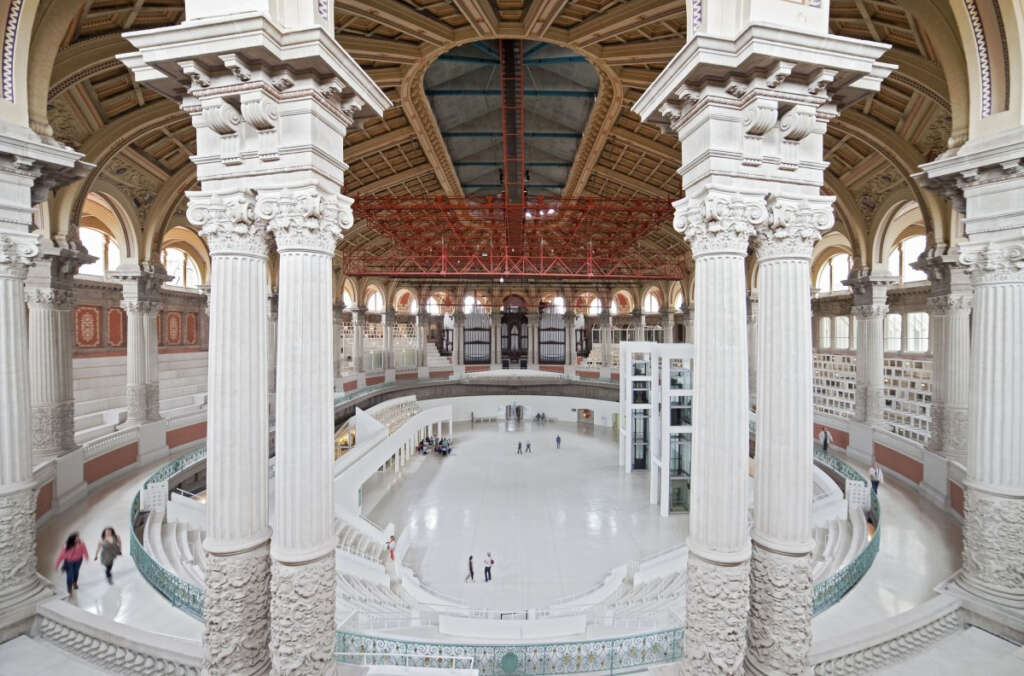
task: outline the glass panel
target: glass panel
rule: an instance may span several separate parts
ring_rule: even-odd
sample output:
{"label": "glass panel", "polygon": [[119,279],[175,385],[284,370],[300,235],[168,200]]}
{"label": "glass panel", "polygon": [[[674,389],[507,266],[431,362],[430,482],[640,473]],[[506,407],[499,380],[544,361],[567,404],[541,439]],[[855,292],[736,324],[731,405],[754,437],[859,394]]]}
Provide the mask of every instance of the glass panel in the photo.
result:
{"label": "glass panel", "polygon": [[834,344],[836,349],[847,350],[850,346],[850,324],[849,317],[843,316],[838,316],[833,318],[834,324]]}
{"label": "glass panel", "polygon": [[909,313],[907,317],[908,339],[907,352],[927,352],[929,349],[929,317],[928,313],[917,312],[913,313]]}
{"label": "glass panel", "polygon": [[898,314],[888,314],[885,319],[885,331],[884,350],[887,352],[899,352],[902,348],[902,316]]}
{"label": "glass panel", "polygon": [[672,396],[670,399],[670,426],[679,426],[692,425],[692,396]]}
{"label": "glass panel", "polygon": [[819,347],[823,349],[831,348],[832,344],[831,339],[831,317],[822,317],[819,321]]}
{"label": "glass panel", "polygon": [[649,383],[646,381],[638,381],[633,383],[633,404],[646,404],[650,403],[649,398]]}

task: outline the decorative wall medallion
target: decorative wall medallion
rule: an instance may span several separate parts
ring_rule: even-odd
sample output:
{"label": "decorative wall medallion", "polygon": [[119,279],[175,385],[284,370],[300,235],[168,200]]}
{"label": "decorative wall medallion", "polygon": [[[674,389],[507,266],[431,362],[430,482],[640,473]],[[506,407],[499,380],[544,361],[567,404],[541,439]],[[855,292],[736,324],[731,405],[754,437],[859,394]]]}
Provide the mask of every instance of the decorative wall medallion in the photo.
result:
{"label": "decorative wall medallion", "polygon": [[186,314],[185,319],[185,344],[194,345],[197,343],[197,313],[191,312]]}
{"label": "decorative wall medallion", "polygon": [[107,309],[107,345],[113,347],[122,347],[124,344],[124,311],[120,308],[116,308],[112,307]]}
{"label": "decorative wall medallion", "polygon": [[75,308],[75,340],[76,346],[81,348],[98,347],[100,344],[100,308],[93,306],[79,306]]}
{"label": "decorative wall medallion", "polygon": [[181,313],[177,311],[170,311],[166,313],[166,343],[170,345],[177,345],[181,344]]}

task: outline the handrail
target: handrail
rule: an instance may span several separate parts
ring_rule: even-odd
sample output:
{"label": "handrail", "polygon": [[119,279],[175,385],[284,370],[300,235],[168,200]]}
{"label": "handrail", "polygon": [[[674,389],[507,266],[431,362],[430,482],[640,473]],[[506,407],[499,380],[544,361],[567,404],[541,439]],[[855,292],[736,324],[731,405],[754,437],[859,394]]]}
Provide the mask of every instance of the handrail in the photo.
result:
{"label": "handrail", "polygon": [[[448,663],[452,669],[458,668],[473,669],[474,656],[408,653],[358,652],[334,652],[335,661],[363,665],[376,665],[426,667],[434,667],[439,668]],[[455,667],[456,663],[467,663],[465,667]],[[401,664],[396,660],[402,658]],[[373,658],[368,663],[367,658]]]}

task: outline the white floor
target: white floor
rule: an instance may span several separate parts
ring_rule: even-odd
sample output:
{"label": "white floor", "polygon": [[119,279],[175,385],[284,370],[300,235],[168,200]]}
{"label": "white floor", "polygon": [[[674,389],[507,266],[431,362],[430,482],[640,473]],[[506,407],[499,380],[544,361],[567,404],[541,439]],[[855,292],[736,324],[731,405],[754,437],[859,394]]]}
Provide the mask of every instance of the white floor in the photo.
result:
{"label": "white floor", "polygon": [[108,672],[70,655],[50,644],[35,640],[27,636],[20,636],[0,645],[0,676],[51,676],[56,673],[62,676],[104,676]]}
{"label": "white floor", "polygon": [[1024,648],[1020,648],[980,629],[972,627],[942,640],[923,653],[903,662],[877,672],[880,676],[917,676],[924,674],[931,676],[963,676],[971,674],[983,674],[987,676],[1019,676],[1024,673]]}
{"label": "white floor", "polygon": [[[395,523],[396,532],[412,539],[405,561],[429,588],[476,608],[518,610],[541,607],[587,591],[600,583],[612,568],[633,560],[643,559],[685,542],[688,528],[687,515],[660,516],[656,505],[649,504],[649,472],[635,472],[628,476],[619,469],[617,443],[610,429],[569,423],[528,423],[512,432],[499,423],[456,424],[453,455],[446,458],[428,457],[418,464],[367,515],[377,524]],[[492,582],[485,583],[481,560],[489,550],[496,561]],[[465,583],[468,555],[475,558],[476,584]],[[516,455],[518,442],[532,442],[533,453]],[[555,450],[555,435],[562,436],[562,450]]]}

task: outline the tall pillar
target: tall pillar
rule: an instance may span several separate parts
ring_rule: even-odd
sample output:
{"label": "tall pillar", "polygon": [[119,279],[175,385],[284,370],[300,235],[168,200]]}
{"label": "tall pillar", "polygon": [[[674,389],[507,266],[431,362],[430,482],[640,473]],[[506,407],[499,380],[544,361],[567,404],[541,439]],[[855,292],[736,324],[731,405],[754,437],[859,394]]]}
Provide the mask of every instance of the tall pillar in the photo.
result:
{"label": "tall pillar", "polygon": [[29,630],[38,602],[53,595],[52,587],[36,573],[36,487],[33,481],[32,401],[29,380],[30,359],[25,301],[25,279],[39,252],[39,234],[33,231],[32,206],[45,198],[48,178],[62,170],[72,170],[81,155],[67,148],[43,143],[31,130],[8,126],[0,136],[0,566],[4,573],[0,578],[0,642]]}
{"label": "tall pillar", "polygon": [[[852,311],[857,320],[857,338],[855,420],[869,427],[882,424],[884,408],[883,383],[884,337],[884,322],[889,309],[886,302],[887,288],[897,280],[888,273],[874,274],[864,270],[851,272],[851,278],[843,282],[853,290],[853,304]],[[857,450],[870,452],[870,448]]]}
{"label": "tall pillar", "polygon": [[208,243],[214,275],[211,286],[207,432],[207,477],[206,598],[204,609],[205,666],[211,674],[264,673],[270,668],[270,589],[268,467],[269,443],[268,304],[268,292],[267,259],[268,243],[265,221],[255,218],[253,193],[243,188],[232,193],[190,192],[187,216]]}
{"label": "tall pillar", "polygon": [[79,266],[92,258],[84,251],[51,247],[44,247],[35,265],[30,269],[26,285],[26,294],[29,310],[29,378],[31,395],[33,460],[35,464],[73,452],[76,447],[74,436],[74,402],[72,369],[74,276]]}
{"label": "tall pillar", "polygon": [[752,408],[756,408],[758,391],[757,383],[758,343],[758,292],[752,290],[747,292],[747,330],[748,352],[748,378]]}
{"label": "tall pillar", "polygon": [[611,330],[613,318],[608,307],[604,307],[599,317],[599,334],[601,338],[601,346],[602,350],[601,354],[602,366],[607,367],[611,366]]}
{"label": "tall pillar", "polygon": [[353,350],[353,365],[355,372],[360,373],[365,372],[365,353],[364,349],[365,341],[366,319],[366,308],[361,306],[351,309],[353,340],[352,338]]}
{"label": "tall pillar", "polygon": [[763,310],[762,324],[757,331],[757,361],[764,376],[758,380],[758,409],[754,476],[755,494],[747,665],[749,674],[804,674],[808,672],[813,596],[811,569],[812,538],[811,515],[813,476],[813,426],[810,262],[814,244],[834,223],[831,196],[798,200],[778,198],[768,201],[772,219],[759,230],[757,238],[758,272],[758,297]]}
{"label": "tall pillar", "polygon": [[576,314],[571,310],[567,309],[563,316],[565,336],[565,362],[567,366],[575,366],[576,360],[575,320]]}
{"label": "tall pillar", "polygon": [[278,313],[278,297],[276,291],[272,291],[268,296],[267,349],[267,367],[268,389],[271,393],[276,392],[276,361],[277,339]]}
{"label": "tall pillar", "polygon": [[452,349],[453,365],[464,365],[464,331],[465,313],[461,310],[456,310],[454,314],[453,343]]}
{"label": "tall pillar", "polygon": [[533,367],[539,365],[539,335],[540,313],[536,312],[527,313],[528,339],[528,366]]}
{"label": "tall pillar", "polygon": [[124,426],[142,425],[160,420],[159,407],[159,382],[158,341],[156,322],[160,307],[160,287],[168,277],[158,266],[142,265],[127,263],[117,269],[112,276],[122,282],[123,297],[122,306],[126,313],[127,381],[127,418]]}
{"label": "tall pillar", "polygon": [[501,312],[500,307],[494,307],[491,311],[491,364],[499,367],[501,363]]}
{"label": "tall pillar", "polygon": [[674,336],[675,314],[673,311],[667,309],[662,312],[662,339],[664,344],[671,344],[675,342]]}
{"label": "tall pillar", "polygon": [[416,317],[417,353],[418,367],[427,367],[427,345],[429,314],[425,308],[425,303],[422,303]]}
{"label": "tall pillar", "polygon": [[384,370],[395,369],[393,333],[396,325],[396,315],[394,309],[389,309],[381,315],[381,322],[383,334],[383,348],[384,352],[383,363]]}
{"label": "tall pillar", "polygon": [[333,393],[332,370],[331,263],[342,228],[352,227],[351,198],[313,189],[265,191],[259,195],[257,211],[267,217],[279,251],[279,339],[275,445],[276,451],[274,536],[272,542],[271,654],[275,673],[326,673],[333,662],[335,584],[334,565],[333,436]]}
{"label": "tall pillar", "polygon": [[956,264],[952,255],[930,257],[915,266],[927,273],[931,284],[927,305],[930,317],[929,334],[930,348],[933,358],[931,416],[931,431],[928,446],[932,451],[965,465],[967,461],[968,409],[970,374],[970,360],[964,357],[970,354],[970,318],[973,292],[964,268]]}
{"label": "tall pillar", "polygon": [[[807,674],[810,639],[810,573],[806,554],[810,551],[811,447],[811,372],[809,256],[819,230],[831,226],[830,200],[820,198],[824,167],[822,143],[827,123],[839,106],[877,89],[892,68],[878,63],[886,45],[828,36],[828,6],[795,5],[779,0],[720,0],[709,11],[688,13],[688,43],[632,107],[644,121],[660,116],[681,142],[683,199],[676,202],[675,228],[687,238],[695,260],[694,421],[684,674]],[[750,404],[747,337],[746,258],[750,236],[757,231],[764,264],[759,276],[764,325],[758,335],[762,394],[776,404],[777,415],[765,411],[766,401],[760,401],[753,555],[749,538],[747,491]],[[769,395],[766,386],[781,378],[787,396]],[[790,341],[769,356],[765,347],[770,340]],[[829,63],[808,62],[810,55],[828,53]],[[757,62],[757,69],[735,66]]]}

